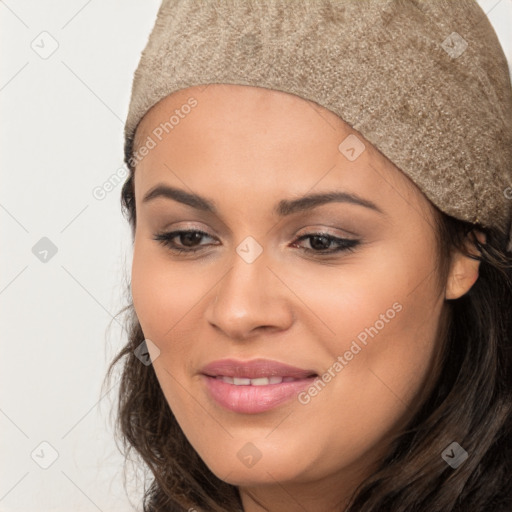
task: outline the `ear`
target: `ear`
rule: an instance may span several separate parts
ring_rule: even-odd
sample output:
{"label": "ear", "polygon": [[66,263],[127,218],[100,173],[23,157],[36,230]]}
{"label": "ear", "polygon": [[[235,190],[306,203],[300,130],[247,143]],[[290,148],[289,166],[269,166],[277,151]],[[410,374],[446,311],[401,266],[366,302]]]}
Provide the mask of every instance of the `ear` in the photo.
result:
{"label": "ear", "polygon": [[[445,297],[447,300],[459,298],[468,292],[477,280],[479,275],[479,269],[480,261],[469,257],[457,250],[452,256],[451,264],[446,286]],[[468,234],[466,245],[469,253],[478,258],[479,253],[474,244],[470,239]],[[485,244],[486,240],[486,234],[479,231],[473,230],[474,234],[480,243]]]}

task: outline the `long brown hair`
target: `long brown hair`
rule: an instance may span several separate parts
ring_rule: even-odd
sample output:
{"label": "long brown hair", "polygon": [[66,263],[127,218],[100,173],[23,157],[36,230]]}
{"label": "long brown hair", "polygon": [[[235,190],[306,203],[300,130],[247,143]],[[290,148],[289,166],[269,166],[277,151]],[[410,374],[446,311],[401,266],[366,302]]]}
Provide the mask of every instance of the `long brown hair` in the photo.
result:
{"label": "long brown hair", "polygon": [[[479,251],[480,269],[478,280],[464,297],[446,302],[449,318],[447,335],[444,343],[440,374],[431,392],[405,430],[395,437],[388,454],[376,472],[356,489],[347,512],[511,512],[512,506],[512,255],[505,250],[506,238],[504,234],[449,217],[436,209],[441,277],[446,276],[452,251],[456,248],[474,258],[466,243],[469,238]],[[141,364],[134,352],[145,338],[131,303],[123,311],[128,313],[128,341],[109,366],[105,381],[109,384],[115,367],[122,363],[116,418],[116,431],[127,461],[133,452],[151,474],[150,484],[144,491],[143,512],[188,511],[243,512],[238,489],[216,477],[207,467],[184,435],[166,401],[152,366]],[[122,207],[134,234],[136,219],[134,192],[134,168],[130,166],[130,174],[122,189]],[[470,456],[456,470],[449,466],[440,455],[455,440]],[[486,242],[481,244],[472,232],[475,227],[486,233]],[[128,164],[132,148],[126,147],[126,160]]]}

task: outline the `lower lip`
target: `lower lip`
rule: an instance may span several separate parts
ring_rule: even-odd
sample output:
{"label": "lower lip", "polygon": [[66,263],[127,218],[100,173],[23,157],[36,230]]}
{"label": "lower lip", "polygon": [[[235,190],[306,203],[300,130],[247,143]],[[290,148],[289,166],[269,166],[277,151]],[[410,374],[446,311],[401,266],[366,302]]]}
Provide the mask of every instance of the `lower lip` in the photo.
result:
{"label": "lower lip", "polygon": [[313,383],[315,377],[302,379],[289,382],[285,382],[260,386],[230,384],[214,377],[203,375],[207,389],[211,397],[219,404],[227,409],[238,413],[251,414],[260,413],[275,408],[288,401]]}

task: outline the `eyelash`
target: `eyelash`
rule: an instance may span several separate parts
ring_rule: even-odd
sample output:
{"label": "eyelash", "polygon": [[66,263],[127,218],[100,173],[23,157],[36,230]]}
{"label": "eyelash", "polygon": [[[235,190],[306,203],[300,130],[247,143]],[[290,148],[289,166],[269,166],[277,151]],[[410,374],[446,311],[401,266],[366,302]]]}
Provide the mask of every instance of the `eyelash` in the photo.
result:
{"label": "eyelash", "polygon": [[[309,238],[320,237],[328,239],[330,243],[335,242],[339,247],[329,250],[322,250],[318,251],[310,248],[304,248],[304,251],[322,256],[328,256],[336,253],[345,252],[352,252],[360,244],[360,240],[351,239],[347,239],[336,237],[327,233],[319,232],[313,232],[300,236],[293,244]],[[159,233],[154,236],[154,240],[158,241],[176,254],[183,254],[181,253],[192,254],[201,251],[204,246],[200,246],[196,248],[189,248],[185,249],[176,247],[175,242],[171,241],[176,237],[183,234],[189,234],[193,233],[212,238],[207,232],[195,229],[193,230],[180,230],[169,232]]]}

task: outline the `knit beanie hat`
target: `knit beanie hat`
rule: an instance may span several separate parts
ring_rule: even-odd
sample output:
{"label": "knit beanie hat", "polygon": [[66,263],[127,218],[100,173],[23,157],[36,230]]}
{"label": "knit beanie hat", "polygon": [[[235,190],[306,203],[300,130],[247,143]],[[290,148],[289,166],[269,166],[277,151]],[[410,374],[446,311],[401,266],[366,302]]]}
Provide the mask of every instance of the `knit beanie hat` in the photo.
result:
{"label": "knit beanie hat", "polygon": [[508,238],[508,250],[512,252],[512,91],[507,61],[492,25],[475,0],[163,0],[155,24],[134,75],[131,100],[125,127],[125,160],[131,170],[134,135],[140,120],[151,107],[173,92],[195,85],[218,83],[256,86],[297,95],[332,111],[361,134],[413,181],[433,204],[446,214],[485,227],[495,227]]}

